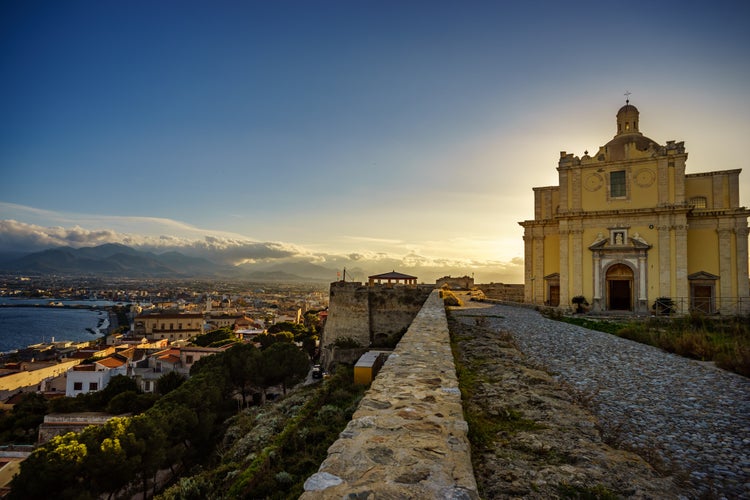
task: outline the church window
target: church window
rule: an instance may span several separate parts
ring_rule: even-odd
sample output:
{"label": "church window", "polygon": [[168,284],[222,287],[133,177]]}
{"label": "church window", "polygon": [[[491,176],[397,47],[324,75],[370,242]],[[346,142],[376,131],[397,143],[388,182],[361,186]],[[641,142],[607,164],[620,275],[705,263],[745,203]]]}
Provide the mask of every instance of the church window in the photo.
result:
{"label": "church window", "polygon": [[626,185],[625,170],[621,171],[615,171],[610,173],[610,196],[614,198],[626,197]]}
{"label": "church window", "polygon": [[690,204],[699,209],[703,209],[707,208],[707,201],[706,197],[698,196],[699,197],[694,197],[690,199]]}

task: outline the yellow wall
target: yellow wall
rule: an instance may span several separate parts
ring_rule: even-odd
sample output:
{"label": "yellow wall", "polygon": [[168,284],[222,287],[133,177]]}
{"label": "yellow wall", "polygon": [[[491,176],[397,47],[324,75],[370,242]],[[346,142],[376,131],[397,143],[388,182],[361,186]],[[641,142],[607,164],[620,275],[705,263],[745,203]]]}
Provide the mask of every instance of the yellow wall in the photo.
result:
{"label": "yellow wall", "polygon": [[702,196],[706,198],[707,202],[707,207],[713,207],[713,180],[712,176],[704,176],[700,177],[686,178],[685,187],[685,196],[688,202],[692,197]]}
{"label": "yellow wall", "polygon": [[703,271],[719,276],[718,244],[718,235],[715,229],[689,229],[687,235],[687,248],[688,260],[687,271],[688,275],[699,271]]}
{"label": "yellow wall", "polygon": [[553,273],[560,273],[560,248],[559,235],[548,235],[544,241],[544,262],[543,277]]}

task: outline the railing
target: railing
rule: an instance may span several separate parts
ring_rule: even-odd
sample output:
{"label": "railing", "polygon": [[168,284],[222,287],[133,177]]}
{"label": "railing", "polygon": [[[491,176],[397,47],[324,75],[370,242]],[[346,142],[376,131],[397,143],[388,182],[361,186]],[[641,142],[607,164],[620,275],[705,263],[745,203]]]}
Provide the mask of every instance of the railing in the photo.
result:
{"label": "railing", "polygon": [[718,297],[708,298],[694,297],[671,297],[671,307],[661,307],[655,303],[656,307],[652,307],[653,314],[688,314],[693,313],[709,315],[742,316],[750,315],[750,297]]}

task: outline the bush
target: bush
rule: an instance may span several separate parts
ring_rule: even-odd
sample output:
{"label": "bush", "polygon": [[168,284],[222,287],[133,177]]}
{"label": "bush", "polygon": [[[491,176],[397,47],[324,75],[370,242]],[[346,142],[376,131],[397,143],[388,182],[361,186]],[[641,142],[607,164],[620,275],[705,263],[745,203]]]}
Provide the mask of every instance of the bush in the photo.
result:
{"label": "bush", "polygon": [[451,291],[447,289],[441,290],[441,295],[444,301],[445,306],[461,307],[463,304],[461,300]]}
{"label": "bush", "polygon": [[357,348],[362,347],[361,343],[355,339],[351,337],[340,337],[333,342],[333,346],[344,349],[349,348]]}

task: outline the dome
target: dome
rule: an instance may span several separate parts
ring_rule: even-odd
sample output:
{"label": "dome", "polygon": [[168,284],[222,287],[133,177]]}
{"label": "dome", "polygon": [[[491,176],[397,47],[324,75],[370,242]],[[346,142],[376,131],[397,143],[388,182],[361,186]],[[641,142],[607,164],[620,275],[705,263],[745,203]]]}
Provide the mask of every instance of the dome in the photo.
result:
{"label": "dome", "polygon": [[620,116],[620,114],[625,113],[635,113],[637,117],[639,113],[638,109],[634,106],[628,103],[620,108],[616,116]]}
{"label": "dome", "polygon": [[617,113],[617,132],[613,139],[604,146],[610,160],[618,161],[627,159],[629,156],[627,149],[634,147],[636,150],[644,152],[652,149],[654,150],[660,147],[658,143],[643,135],[639,130],[639,112],[637,108],[626,101],[626,105],[620,108]]}
{"label": "dome", "polygon": [[626,105],[620,108],[617,114],[617,135],[633,133],[638,133],[638,128],[639,110],[634,106],[626,102]]}

